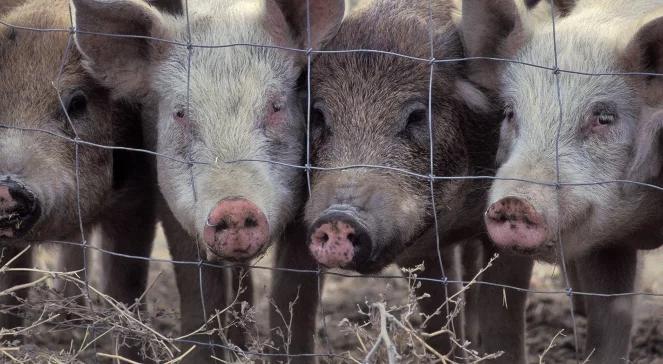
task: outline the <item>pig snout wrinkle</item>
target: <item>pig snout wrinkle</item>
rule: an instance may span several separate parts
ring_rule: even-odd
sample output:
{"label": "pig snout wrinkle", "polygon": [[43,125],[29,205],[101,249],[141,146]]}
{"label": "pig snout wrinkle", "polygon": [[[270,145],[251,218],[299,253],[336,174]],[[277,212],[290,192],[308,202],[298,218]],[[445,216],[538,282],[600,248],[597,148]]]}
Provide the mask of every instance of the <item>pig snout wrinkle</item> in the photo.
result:
{"label": "pig snout wrinkle", "polygon": [[544,218],[532,205],[522,199],[514,197],[506,197],[492,204],[487,210],[485,214],[485,220],[488,232],[490,237],[498,247],[511,248],[528,250],[535,249],[542,245],[546,239],[548,229]]}
{"label": "pig snout wrinkle", "polygon": [[27,233],[34,224],[40,215],[40,206],[38,201],[32,193],[16,182],[8,178],[0,182],[0,239],[5,238],[17,238]]}
{"label": "pig snout wrinkle", "polygon": [[360,265],[360,262],[355,262],[359,256],[358,252],[371,249],[372,243],[367,231],[358,223],[348,216],[341,214],[330,214],[321,218],[314,225],[310,235],[309,244],[309,248],[311,253],[316,260],[323,265],[330,268],[342,267],[346,267],[354,262]]}
{"label": "pig snout wrinkle", "polygon": [[255,257],[269,241],[269,226],[266,216],[254,203],[242,198],[234,198],[220,201],[211,211],[205,224],[203,239],[211,251],[216,255],[222,258],[233,259],[249,259]]}

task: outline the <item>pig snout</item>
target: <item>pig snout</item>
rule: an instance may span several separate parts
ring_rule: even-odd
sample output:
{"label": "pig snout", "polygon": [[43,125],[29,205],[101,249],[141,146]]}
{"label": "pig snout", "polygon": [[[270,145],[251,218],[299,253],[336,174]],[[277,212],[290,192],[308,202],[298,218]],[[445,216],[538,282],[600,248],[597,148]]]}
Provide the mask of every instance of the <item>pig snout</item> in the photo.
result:
{"label": "pig snout", "polygon": [[544,218],[531,204],[522,199],[514,197],[506,197],[490,205],[485,215],[485,220],[488,232],[490,237],[497,246],[504,248],[511,248],[524,251],[533,250],[541,246],[545,241],[547,236],[548,228]]}
{"label": "pig snout", "polygon": [[269,240],[269,226],[266,216],[254,203],[242,198],[233,198],[220,201],[212,210],[209,215],[204,230],[204,241],[212,252],[219,257],[229,259],[247,259],[252,258],[260,252],[267,244]]}
{"label": "pig snout", "polygon": [[313,225],[310,233],[309,246],[310,251],[314,258],[321,264],[329,268],[346,268],[352,264],[361,265],[361,256],[368,255],[363,253],[372,250],[372,241],[366,229],[361,226],[353,217],[344,214],[334,213],[322,217]]}
{"label": "pig snout", "polygon": [[34,194],[18,183],[8,178],[0,181],[0,239],[5,238],[18,238],[28,232],[40,216],[40,207],[39,202]]}

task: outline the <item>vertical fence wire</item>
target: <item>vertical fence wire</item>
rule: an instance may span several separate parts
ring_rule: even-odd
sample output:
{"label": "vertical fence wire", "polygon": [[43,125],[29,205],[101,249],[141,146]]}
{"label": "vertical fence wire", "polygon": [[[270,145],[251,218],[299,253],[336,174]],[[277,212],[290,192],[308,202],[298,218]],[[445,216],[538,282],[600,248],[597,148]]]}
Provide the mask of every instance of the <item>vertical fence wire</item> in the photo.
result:
{"label": "vertical fence wire", "polygon": [[563,278],[563,283],[567,290],[569,299],[574,343],[575,357],[576,362],[580,363],[579,343],[577,326],[576,322],[572,288],[567,269],[561,230],[562,213],[561,190],[560,155],[559,150],[562,125],[564,116],[560,83],[560,78],[557,41],[555,10],[555,0],[551,0],[550,5],[550,10],[552,25],[552,38],[554,62],[554,68],[555,88],[559,112],[559,118],[556,131],[555,140],[555,159],[556,181],[555,187],[557,208],[557,215],[558,221],[556,234],[558,242],[560,264]]}
{"label": "vertical fence wire", "polygon": [[[81,247],[75,247],[77,253],[82,248],[82,260],[85,289],[85,294],[87,305],[91,312],[95,311],[94,305],[90,295],[90,286],[89,282],[90,276],[88,266],[88,256],[87,252],[88,242],[84,226],[81,204],[80,183],[80,137],[77,129],[70,117],[68,111],[61,94],[61,82],[65,67],[69,58],[75,32],[75,28],[71,4],[68,5],[68,13],[70,30],[67,37],[67,41],[56,79],[55,86],[59,104],[74,135],[74,153],[76,197],[76,212],[79,228]],[[97,343],[97,335],[94,321],[86,330],[90,330],[92,334],[92,341],[94,350],[96,351]],[[96,355],[93,360],[97,362]]]}
{"label": "vertical fence wire", "polygon": [[440,244],[441,243],[439,231],[438,211],[436,202],[435,191],[435,177],[436,173],[435,166],[435,141],[433,129],[433,83],[435,70],[438,65],[435,62],[435,45],[433,9],[433,0],[428,0],[428,24],[430,55],[429,76],[427,102],[428,111],[427,116],[429,139],[429,179],[430,197],[433,222],[433,227],[435,234],[435,245],[441,277],[439,278],[443,281],[444,297],[443,305],[445,309],[446,317],[449,321],[452,333],[455,335],[456,331],[454,325],[454,320],[450,317],[451,310],[449,298],[448,276],[445,271]]}

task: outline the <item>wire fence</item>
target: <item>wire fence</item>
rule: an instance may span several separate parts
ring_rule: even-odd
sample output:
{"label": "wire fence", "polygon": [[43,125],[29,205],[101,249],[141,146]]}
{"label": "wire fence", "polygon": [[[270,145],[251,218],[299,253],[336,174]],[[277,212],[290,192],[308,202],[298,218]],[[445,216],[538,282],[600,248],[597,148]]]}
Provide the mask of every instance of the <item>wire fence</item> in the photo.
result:
{"label": "wire fence", "polygon": [[[194,261],[181,261],[123,254],[90,245],[81,210],[79,156],[81,146],[141,153],[191,166],[212,167],[224,164],[253,163],[270,163],[300,170],[306,174],[307,188],[311,193],[311,172],[316,171],[338,171],[354,169],[375,169],[388,171],[429,182],[431,206],[436,207],[434,182],[464,180],[500,180],[517,181],[555,188],[557,192],[557,202],[561,205],[560,190],[564,187],[592,186],[610,184],[632,184],[663,192],[663,187],[639,181],[617,180],[566,182],[561,179],[560,172],[559,144],[563,118],[563,106],[559,78],[561,74],[571,74],[590,77],[615,76],[632,76],[663,77],[663,74],[647,72],[626,72],[622,73],[588,72],[560,68],[558,62],[557,36],[555,6],[550,6],[551,12],[554,63],[550,65],[528,63],[514,59],[491,57],[470,57],[446,59],[436,59],[435,54],[433,10],[433,0],[429,2],[430,59],[376,49],[312,49],[310,15],[307,15],[307,37],[309,46],[305,49],[292,48],[266,44],[236,43],[232,44],[197,44],[193,42],[188,0],[184,0],[184,14],[187,24],[187,40],[183,42],[140,35],[100,33],[75,29],[70,6],[71,27],[67,29],[47,29],[11,24],[0,20],[0,25],[18,32],[64,33],[68,35],[59,72],[54,81],[61,107],[73,132],[72,137],[44,129],[17,126],[0,119],[0,129],[10,129],[30,133],[41,133],[75,144],[75,155],[78,219],[81,241],[47,241],[58,245],[81,247],[84,253],[83,268],[85,291],[89,308],[93,313],[96,309],[91,294],[93,290],[89,282],[87,253],[93,250],[105,255],[152,262],[169,263],[176,265],[198,267],[199,282],[203,316],[206,323],[210,322],[212,309],[205,306],[205,298],[203,290],[203,267],[223,269],[242,268],[253,270],[283,271],[318,277],[318,298],[322,297],[322,276],[335,276],[354,279],[378,278],[390,280],[410,279],[402,275],[360,274],[325,270],[321,266],[316,269],[291,269],[241,263],[218,264],[209,262],[200,256]],[[434,97],[433,84],[436,66],[441,64],[483,60],[499,63],[510,63],[551,72],[555,77],[555,89],[559,110],[559,119],[556,138],[556,181],[535,181],[516,177],[500,178],[491,175],[477,176],[439,176],[435,174],[433,137],[434,115],[428,112],[428,121],[430,174],[424,174],[389,166],[361,164],[327,168],[315,166],[311,159],[311,66],[314,56],[330,56],[347,53],[367,53],[397,57],[430,65],[428,97],[428,110],[433,110],[432,105]],[[190,91],[192,55],[195,49],[209,50],[236,47],[274,48],[306,55],[307,65],[306,161],[304,165],[295,165],[276,160],[254,159],[220,160],[194,160],[191,155],[186,159],[149,150],[99,144],[80,138],[75,126],[69,115],[59,88],[64,68],[74,46],[73,37],[78,34],[127,39],[141,39],[170,44],[187,50],[187,111],[191,106],[191,96]],[[564,256],[561,230],[557,231],[559,260],[565,288],[555,290],[536,290],[478,280],[470,281],[448,279],[445,273],[440,246],[439,227],[445,224],[434,211],[432,215],[439,263],[442,276],[438,278],[414,277],[416,281],[437,283],[445,287],[445,300],[450,299],[446,287],[451,283],[484,285],[533,294],[549,293],[569,296],[577,361],[581,362],[576,321],[573,306],[572,296],[618,297],[623,296],[640,296],[663,297],[663,293],[645,292],[625,292],[610,294],[576,291],[571,286]],[[325,342],[326,352],[294,354],[255,352],[213,342],[201,342],[185,338],[168,338],[169,341],[212,348],[212,355],[218,356],[214,349],[235,352],[255,357],[277,357],[290,359],[300,357],[317,357],[342,360],[348,360],[347,356],[335,353],[329,342]],[[99,325],[92,322],[83,325],[72,324],[71,327],[83,328],[90,332],[95,343],[97,336],[110,329],[107,325]],[[192,192],[194,199],[198,198],[193,172],[190,167]],[[324,312],[320,324],[324,332],[328,331]],[[320,301],[319,308],[324,309]],[[447,316],[450,308],[447,304]],[[37,244],[41,242],[26,242]]]}

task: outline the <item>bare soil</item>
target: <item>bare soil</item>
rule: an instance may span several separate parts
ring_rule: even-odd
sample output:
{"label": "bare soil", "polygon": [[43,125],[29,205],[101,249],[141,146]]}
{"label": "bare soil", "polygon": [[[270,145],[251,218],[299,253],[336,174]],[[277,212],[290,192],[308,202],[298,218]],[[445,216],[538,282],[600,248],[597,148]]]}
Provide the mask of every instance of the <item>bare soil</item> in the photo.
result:
{"label": "bare soil", "polygon": [[[362,358],[356,336],[342,329],[338,324],[344,319],[360,323],[366,318],[358,313],[358,308],[366,302],[377,302],[383,300],[394,305],[405,302],[407,298],[407,283],[404,279],[352,278],[327,276],[322,299],[322,310],[318,317],[317,352],[321,353],[330,350],[337,354],[348,353],[357,358]],[[529,295],[529,303],[527,311],[527,341],[530,363],[540,363],[540,356],[552,342],[551,346],[541,363],[575,363],[574,336],[569,297],[565,294],[543,293]],[[171,262],[152,262],[150,272],[150,282],[156,280],[147,297],[149,315],[143,317],[149,325],[167,337],[175,337],[178,333],[179,300]],[[663,364],[663,297],[641,296],[636,309],[637,320],[632,341],[631,363]],[[85,333],[81,330],[52,330],[25,340],[22,351],[48,351],[52,354],[47,361],[51,362],[63,352],[80,344]],[[639,292],[663,293],[663,267],[660,263],[663,258],[663,250],[643,255]],[[268,329],[268,299],[270,295],[270,271],[263,269],[257,269],[252,272],[256,293],[256,323],[265,337]],[[561,284],[559,268],[549,265],[537,265],[532,280],[532,288],[538,290],[560,290]],[[169,253],[161,235],[154,249],[153,258],[169,259]],[[575,315],[578,341],[582,346],[585,330],[585,318],[579,315]],[[87,349],[90,356],[78,358],[87,363],[95,351],[112,352],[107,343],[100,342],[98,346]],[[383,274],[399,275],[397,267],[389,267]],[[268,255],[258,264],[270,266],[272,258]],[[100,272],[93,275],[93,281],[104,275]],[[553,337],[561,331],[560,335],[553,341]],[[98,261],[98,256],[92,259]]]}
{"label": "bare soil", "polygon": [[[318,352],[326,352],[326,343],[331,344],[334,354],[357,350],[358,344],[356,337],[341,330],[339,324],[344,318],[357,321],[364,319],[358,312],[358,307],[365,302],[377,302],[386,297],[387,302],[395,304],[405,301],[407,296],[407,284],[405,280],[394,280],[371,278],[348,278],[329,276],[325,282],[322,301],[322,310],[324,314],[324,328],[321,314],[318,321]],[[562,331],[542,361],[546,363],[575,363],[573,324],[570,312],[571,306],[569,297],[564,294],[530,294],[527,312],[527,343],[531,363],[539,363],[539,357],[550,344],[556,334]],[[636,307],[637,320],[632,341],[631,363],[663,364],[663,297],[641,296]],[[651,293],[663,293],[663,251],[643,254],[641,281],[639,291]],[[162,263],[152,265],[152,275],[163,271],[161,282],[150,294],[151,304],[177,310],[171,303],[178,302],[171,265]],[[257,318],[261,326],[266,329],[270,278],[268,270],[255,270],[253,275],[256,288]],[[532,280],[532,288],[538,290],[558,290],[562,287],[559,269],[551,265],[537,264]],[[576,314],[578,341],[582,346],[585,332],[585,318]],[[168,258],[166,247],[160,242],[155,250],[155,257]],[[390,267],[383,274],[388,275],[399,275],[397,267]],[[267,257],[259,263],[266,266],[271,260]],[[322,340],[326,330],[329,340]],[[165,328],[173,331],[169,324]]]}

